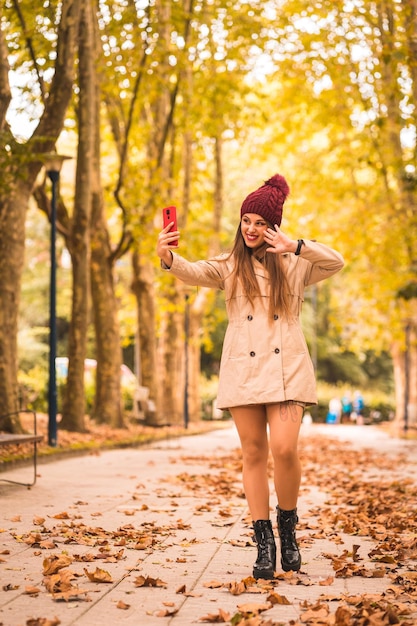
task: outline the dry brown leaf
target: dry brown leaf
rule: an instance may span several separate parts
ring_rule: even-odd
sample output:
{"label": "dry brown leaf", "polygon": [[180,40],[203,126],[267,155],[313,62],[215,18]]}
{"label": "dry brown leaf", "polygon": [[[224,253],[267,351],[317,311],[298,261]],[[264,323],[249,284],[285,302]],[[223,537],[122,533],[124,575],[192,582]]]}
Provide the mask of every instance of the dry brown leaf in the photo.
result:
{"label": "dry brown leaf", "polygon": [[58,573],[48,576],[43,579],[43,583],[49,593],[54,593],[65,591],[73,587],[72,580],[77,577],[71,570],[67,569],[63,569]]}
{"label": "dry brown leaf", "polygon": [[337,626],[351,626],[352,622],[351,620],[352,616],[351,612],[346,607],[340,606],[336,608],[335,617],[335,621]]}
{"label": "dry brown leaf", "polygon": [[85,568],[84,567],[84,571],[87,576],[91,582],[105,583],[109,583],[113,582],[112,578],[110,573],[103,569],[97,567],[95,571],[94,572],[90,572]]}
{"label": "dry brown leaf", "polygon": [[328,586],[333,584],[334,582],[334,577],[332,576],[328,576],[326,579],[322,580],[319,581],[319,585],[322,586]]}
{"label": "dry brown leaf", "polygon": [[52,619],[44,618],[31,618],[26,621],[26,626],[60,626],[58,625],[62,622],[56,617]]}
{"label": "dry brown leaf", "polygon": [[131,605],[124,602],[120,600],[119,600],[116,605],[116,608],[124,610],[128,610],[129,609]]}
{"label": "dry brown leaf", "polygon": [[42,542],[42,537],[41,533],[29,533],[29,534],[23,537],[22,540],[25,543],[31,546],[33,546],[36,544],[40,544],[41,540]]}
{"label": "dry brown leaf", "polygon": [[316,624],[319,620],[324,623],[322,620],[326,619],[329,613],[328,607],[321,606],[314,609],[309,609],[301,614],[300,618],[302,623],[307,623]]}
{"label": "dry brown leaf", "polygon": [[141,537],[137,543],[136,542],[135,549],[138,550],[144,550],[152,546],[153,542],[153,541],[152,537],[148,536],[150,537]]}
{"label": "dry brown leaf", "polygon": [[286,597],[275,592],[271,592],[267,597],[268,602],[269,602],[273,605],[277,604],[280,605],[290,605],[292,604]]}
{"label": "dry brown leaf", "polygon": [[209,614],[200,618],[199,617],[199,621],[211,623],[225,623],[230,621],[230,613],[227,612],[220,608],[217,614]]}
{"label": "dry brown leaf", "polygon": [[212,589],[219,588],[223,587],[224,583],[220,581],[212,580],[214,581],[211,581],[203,583],[203,586]]}
{"label": "dry brown leaf", "polygon": [[265,603],[246,603],[242,604],[237,607],[240,612],[246,615],[256,615],[260,613],[270,609],[273,605],[269,602]]}
{"label": "dry brown leaf", "polygon": [[247,588],[243,580],[239,582],[232,582],[228,584],[228,588],[230,593],[233,595],[241,595],[241,594],[246,592]]}
{"label": "dry brown leaf", "polygon": [[83,590],[76,587],[72,587],[66,591],[54,593],[52,597],[54,601],[60,601],[62,600],[67,602],[73,600],[79,600],[90,601],[88,595],[88,590]]}
{"label": "dry brown leaf", "polygon": [[180,608],[175,607],[173,608],[169,608],[160,610],[155,613],[156,616],[159,617],[167,617],[172,616],[178,613],[179,609]]}
{"label": "dry brown leaf", "polygon": [[60,570],[67,567],[72,563],[74,559],[70,556],[66,554],[59,555],[52,555],[49,557],[44,559],[43,564],[43,575],[46,576],[54,574]]}
{"label": "dry brown leaf", "polygon": [[148,576],[144,577],[143,575],[139,576],[135,579],[134,583],[136,587],[167,587],[167,583],[158,578],[153,578]]}

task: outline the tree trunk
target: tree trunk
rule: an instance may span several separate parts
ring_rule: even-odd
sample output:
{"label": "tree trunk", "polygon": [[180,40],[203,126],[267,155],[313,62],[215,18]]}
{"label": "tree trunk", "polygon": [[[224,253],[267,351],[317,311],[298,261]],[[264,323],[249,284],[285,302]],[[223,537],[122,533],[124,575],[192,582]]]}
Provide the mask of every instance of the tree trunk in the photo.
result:
{"label": "tree trunk", "polygon": [[[156,341],[155,330],[156,326],[155,311],[154,272],[147,259],[144,263],[139,250],[135,250],[132,257],[133,271],[132,290],[136,298],[137,306],[139,350],[138,376],[139,384],[149,389],[149,397],[155,405],[158,405],[158,389],[161,381],[156,368]],[[146,411],[145,416],[145,423],[151,425],[159,423],[158,411]]]}
{"label": "tree trunk", "polygon": [[[4,214],[0,231],[0,399],[1,413],[6,414],[19,409],[19,401],[17,375],[17,328],[20,292],[20,286],[24,254],[24,237],[26,208],[30,194],[30,189],[21,187],[14,190],[12,196],[3,205]],[[14,432],[21,432],[21,427],[17,419],[3,425],[5,429]]]}
{"label": "tree trunk", "polygon": [[[402,342],[398,341],[394,344],[391,352],[393,360],[394,370],[396,407],[395,422],[395,426],[398,431],[405,431],[410,427],[417,427],[417,316],[411,316],[408,318],[404,319],[404,336]],[[414,302],[414,308],[417,309],[417,304]]]}
{"label": "tree trunk", "polygon": [[175,288],[171,296],[172,311],[165,314],[162,324],[158,349],[158,391],[157,406],[158,422],[180,425],[184,424],[185,386],[185,345],[186,337],[184,331],[184,317],[181,300],[185,301],[181,288]]}
{"label": "tree trunk", "polygon": [[[123,427],[122,401],[121,394],[121,366],[122,362],[117,301],[114,288],[113,266],[110,260],[110,244],[104,217],[104,211],[103,200],[100,185],[97,185],[93,198],[92,244],[91,259],[91,285],[96,344],[97,367],[96,378],[96,395],[92,416],[98,423],[108,423],[117,428]],[[95,179],[99,178],[99,171],[96,167]],[[98,161],[97,149],[94,161]]]}
{"label": "tree trunk", "polygon": [[[91,245],[91,288],[95,334],[97,366],[96,377],[96,391],[92,416],[98,423],[107,423],[116,428],[124,427],[121,387],[121,373],[122,355],[118,314],[118,306],[114,283],[114,262],[106,220],[101,175],[101,139],[100,124],[101,94],[97,70],[95,76],[95,111],[93,131],[94,135],[94,149],[92,161],[92,192]],[[97,22],[95,19],[95,50],[101,52],[100,39]]]}
{"label": "tree trunk", "polygon": [[[208,289],[200,288],[196,297],[191,307],[190,316],[190,350],[189,369],[190,391],[189,406],[190,404],[190,420],[200,420],[202,411],[200,390],[201,362],[201,328],[206,306],[208,293]],[[223,201],[223,176],[222,153],[222,142],[220,137],[217,137],[215,143],[215,182],[214,197],[213,220],[213,233],[210,240],[209,251],[209,257],[214,256],[219,253],[220,230]]]}
{"label": "tree trunk", "polygon": [[88,321],[88,306],[90,290],[89,280],[90,262],[90,222],[91,200],[91,165],[93,153],[93,131],[95,123],[95,85],[93,16],[90,2],[83,5],[81,14],[79,48],[79,86],[78,119],[78,149],[75,198],[71,232],[68,242],[72,260],[72,308],[68,349],[68,375],[62,414],[61,427],[67,430],[81,432],[85,430],[84,362],[86,355],[86,344]]}

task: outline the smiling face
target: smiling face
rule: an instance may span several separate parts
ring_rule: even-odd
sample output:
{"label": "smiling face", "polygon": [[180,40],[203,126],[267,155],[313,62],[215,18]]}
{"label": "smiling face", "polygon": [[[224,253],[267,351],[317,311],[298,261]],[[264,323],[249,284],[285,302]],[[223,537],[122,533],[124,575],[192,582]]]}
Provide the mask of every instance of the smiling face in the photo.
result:
{"label": "smiling face", "polygon": [[268,227],[269,226],[266,220],[258,214],[248,213],[242,216],[241,221],[241,232],[246,245],[248,247],[252,249],[256,249],[264,244],[264,234]]}

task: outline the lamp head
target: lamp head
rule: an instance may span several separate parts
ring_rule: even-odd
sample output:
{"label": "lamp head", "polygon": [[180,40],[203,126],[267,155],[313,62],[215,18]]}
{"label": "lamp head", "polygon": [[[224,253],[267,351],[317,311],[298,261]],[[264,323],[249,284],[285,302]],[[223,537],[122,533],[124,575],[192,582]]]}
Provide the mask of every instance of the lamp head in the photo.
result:
{"label": "lamp head", "polygon": [[72,158],[72,157],[59,154],[55,152],[46,153],[41,157],[48,175],[50,176],[50,173],[59,173],[61,170],[64,161]]}

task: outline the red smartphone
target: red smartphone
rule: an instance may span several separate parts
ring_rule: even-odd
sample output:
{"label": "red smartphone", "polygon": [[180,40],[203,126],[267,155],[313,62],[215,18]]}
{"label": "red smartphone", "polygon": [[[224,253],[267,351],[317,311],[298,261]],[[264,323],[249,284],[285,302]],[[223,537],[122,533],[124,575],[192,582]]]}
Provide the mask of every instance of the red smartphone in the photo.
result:
{"label": "red smartphone", "polygon": [[[177,225],[177,221],[176,206],[170,206],[163,209],[163,229],[169,224],[173,222],[173,224],[169,231],[174,231],[178,230]],[[175,247],[178,247],[178,241],[174,241],[168,245]]]}

